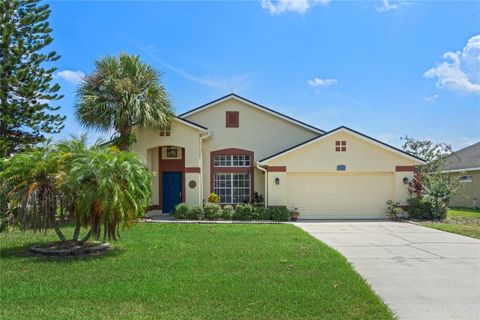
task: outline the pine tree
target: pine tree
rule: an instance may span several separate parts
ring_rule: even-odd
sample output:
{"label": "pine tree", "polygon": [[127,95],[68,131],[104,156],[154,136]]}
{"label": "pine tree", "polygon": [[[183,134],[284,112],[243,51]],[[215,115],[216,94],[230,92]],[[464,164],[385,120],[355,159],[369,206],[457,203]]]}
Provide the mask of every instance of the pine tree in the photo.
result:
{"label": "pine tree", "polygon": [[44,66],[61,58],[54,50],[46,54],[44,48],[54,40],[50,35],[51,30],[48,21],[50,13],[49,5],[45,4],[40,5],[38,0],[0,0],[0,158],[25,149],[32,145],[45,140],[45,134],[51,134],[58,133],[63,127],[62,123],[66,119],[57,113],[59,106],[51,106],[50,103],[64,97],[57,93],[61,87],[57,84],[52,84],[53,74],[57,68]]}

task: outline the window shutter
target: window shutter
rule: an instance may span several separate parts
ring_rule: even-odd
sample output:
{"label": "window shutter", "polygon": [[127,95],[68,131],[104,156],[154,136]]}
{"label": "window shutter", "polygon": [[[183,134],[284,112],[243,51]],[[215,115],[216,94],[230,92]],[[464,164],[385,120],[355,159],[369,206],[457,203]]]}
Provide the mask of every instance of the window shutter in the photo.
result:
{"label": "window shutter", "polygon": [[233,111],[227,111],[226,114],[226,127],[233,128],[238,128],[239,126],[239,112]]}

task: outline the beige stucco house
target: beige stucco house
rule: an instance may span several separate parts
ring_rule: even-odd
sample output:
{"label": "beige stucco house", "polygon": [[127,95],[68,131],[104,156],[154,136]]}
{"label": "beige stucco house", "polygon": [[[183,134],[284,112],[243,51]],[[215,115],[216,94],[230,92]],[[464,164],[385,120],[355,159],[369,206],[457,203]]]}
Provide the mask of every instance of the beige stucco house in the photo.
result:
{"label": "beige stucco house", "polygon": [[342,127],[326,132],[234,94],[230,94],[178,116],[167,131],[136,129],[137,141],[131,149],[144,158],[150,169],[157,173],[153,180],[153,195],[150,208],[166,213],[171,212],[176,204],[181,202],[196,205],[204,203],[211,192],[218,193],[223,204],[237,204],[251,201],[255,194],[262,195],[266,206],[285,206],[297,208],[303,219],[344,219],[385,218],[386,200],[394,200],[405,206],[408,197],[407,186],[414,173],[414,166],[424,163],[422,160],[391,146],[346,127]]}
{"label": "beige stucco house", "polygon": [[450,202],[450,206],[457,207],[480,208],[480,141],[474,144],[452,153],[446,160],[443,171],[453,177],[459,179],[461,188],[459,192]]}

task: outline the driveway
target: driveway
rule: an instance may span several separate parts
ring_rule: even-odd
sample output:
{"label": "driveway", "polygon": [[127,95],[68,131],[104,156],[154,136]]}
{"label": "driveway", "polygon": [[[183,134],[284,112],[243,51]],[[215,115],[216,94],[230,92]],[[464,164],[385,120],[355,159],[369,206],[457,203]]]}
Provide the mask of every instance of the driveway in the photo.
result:
{"label": "driveway", "polygon": [[480,319],[480,240],[423,227],[408,223],[386,222],[353,222],[300,222],[295,224],[313,236],[342,253],[362,276],[397,315],[401,319]]}

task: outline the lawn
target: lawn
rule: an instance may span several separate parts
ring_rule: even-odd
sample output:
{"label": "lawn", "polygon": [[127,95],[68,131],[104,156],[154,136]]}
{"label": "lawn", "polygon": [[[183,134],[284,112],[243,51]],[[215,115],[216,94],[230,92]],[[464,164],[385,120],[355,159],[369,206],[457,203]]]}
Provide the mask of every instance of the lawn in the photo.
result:
{"label": "lawn", "polygon": [[122,233],[122,240],[115,244],[115,250],[100,258],[62,260],[31,257],[25,251],[31,244],[56,239],[53,233],[41,234],[14,232],[0,234],[0,318],[7,319],[99,319],[112,318],[135,319],[299,319],[393,319],[392,313],[347,262],[344,257],[293,225],[202,225],[140,224]]}
{"label": "lawn", "polygon": [[466,208],[450,208],[448,212],[447,219],[441,222],[422,222],[422,225],[433,228],[462,235],[480,239],[480,209],[475,210]]}

